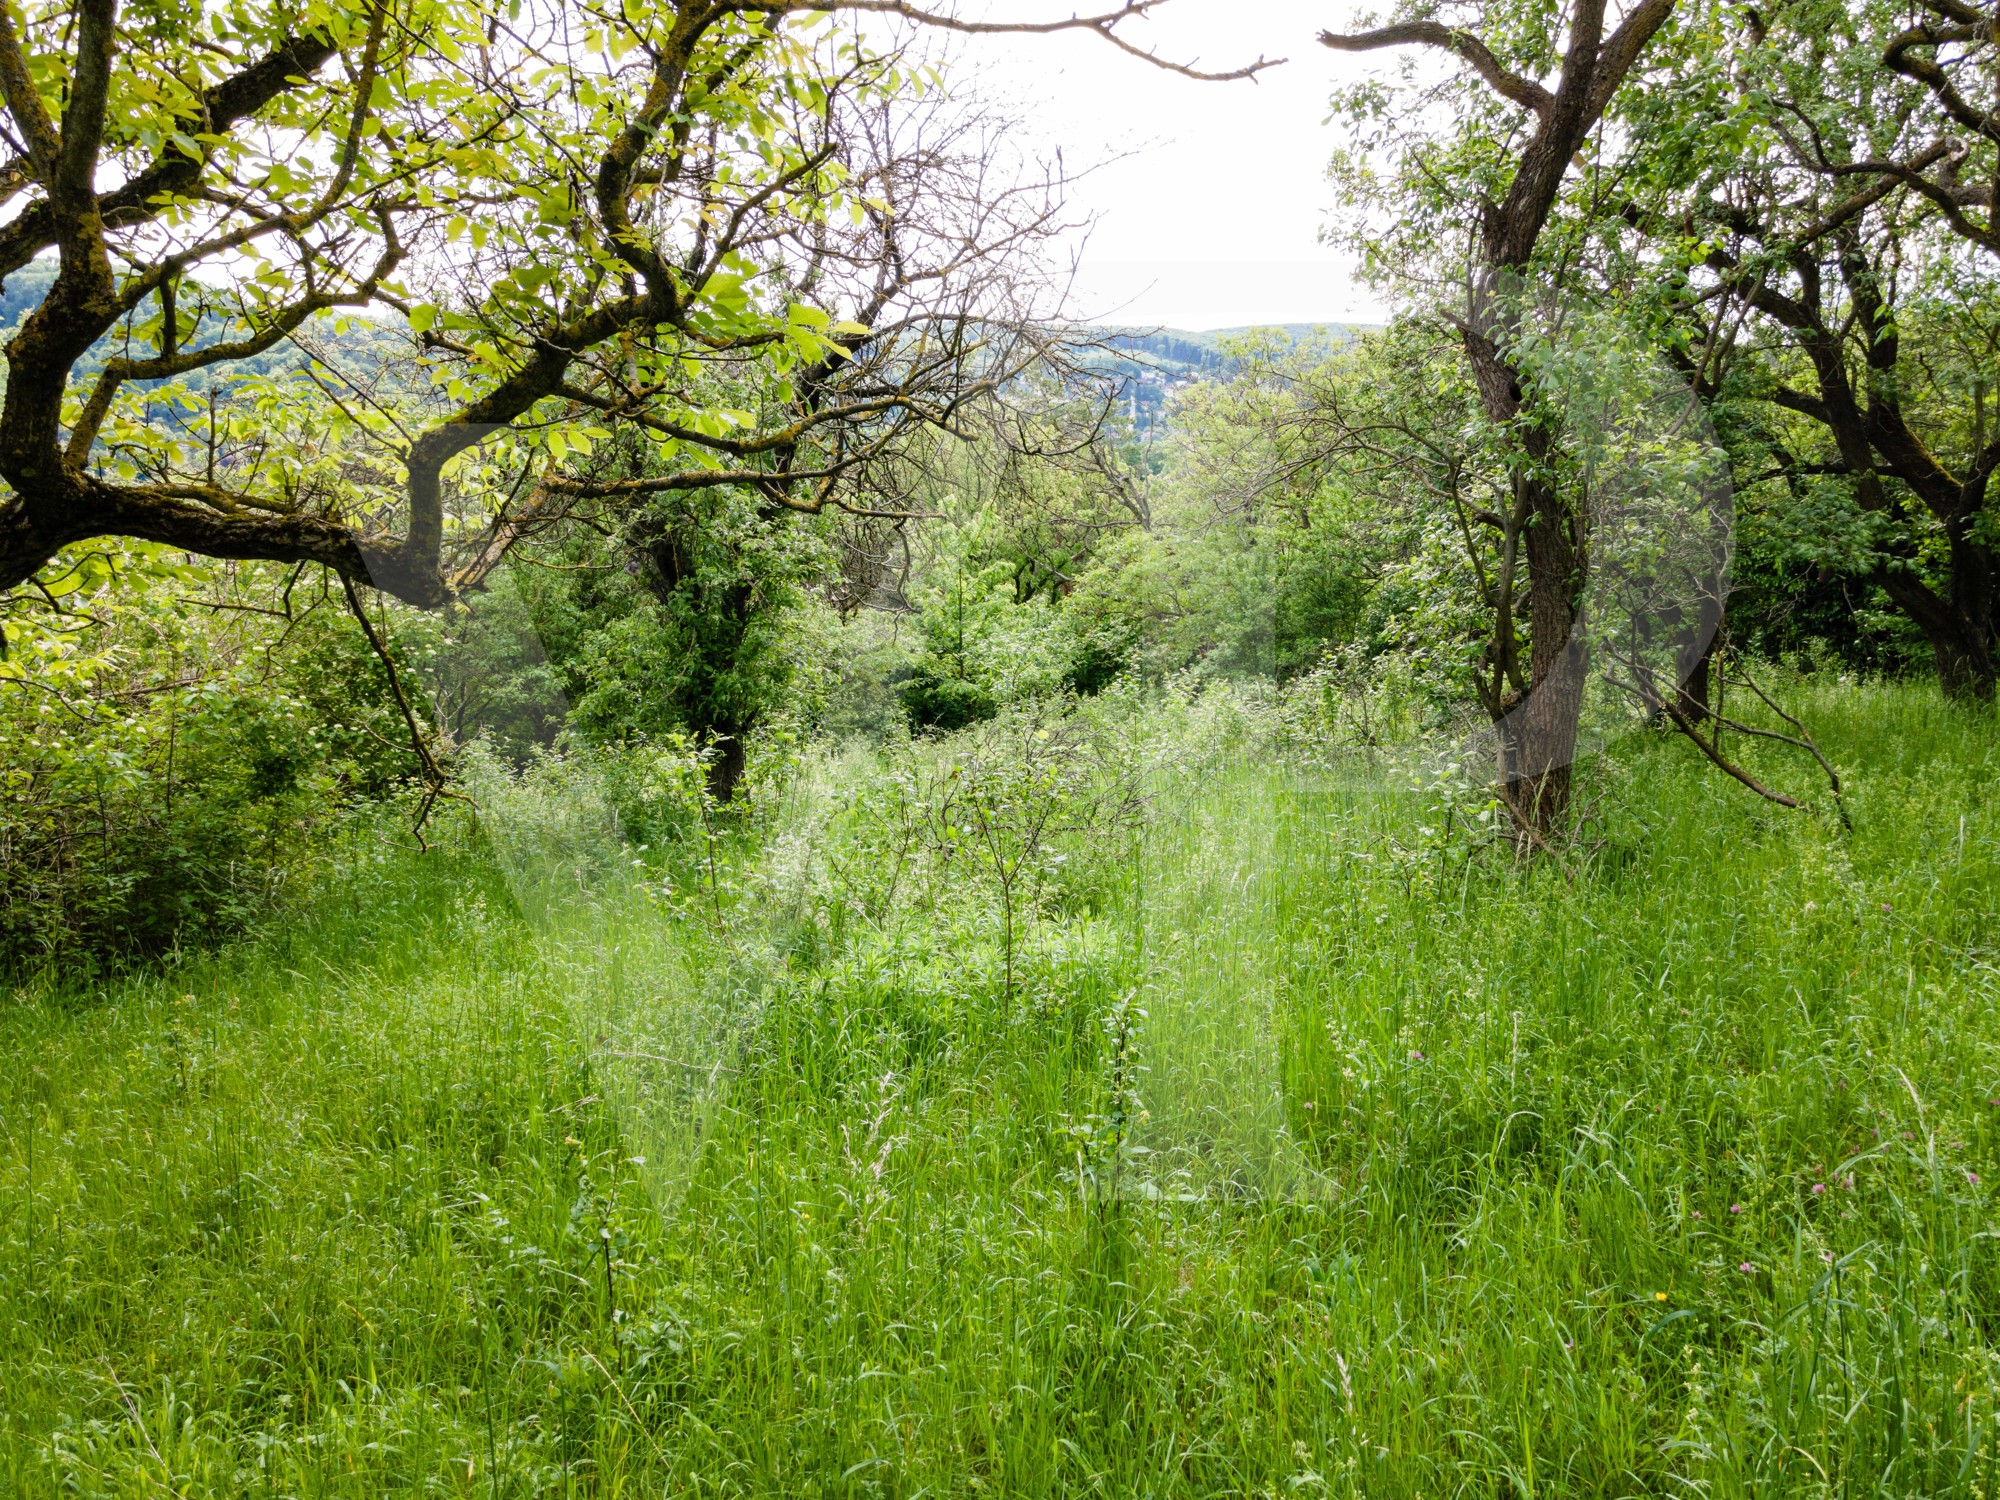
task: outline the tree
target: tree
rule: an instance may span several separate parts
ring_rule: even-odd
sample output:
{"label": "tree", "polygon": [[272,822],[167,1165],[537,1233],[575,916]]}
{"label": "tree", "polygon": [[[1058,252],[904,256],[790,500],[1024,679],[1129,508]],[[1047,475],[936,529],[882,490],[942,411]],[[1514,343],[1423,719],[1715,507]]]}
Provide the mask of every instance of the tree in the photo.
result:
{"label": "tree", "polygon": [[[96,536],[135,536],[218,557],[317,563],[428,608],[476,584],[514,539],[585,499],[749,485],[775,505],[809,511],[843,503],[840,483],[915,425],[944,422],[1003,368],[961,304],[928,302],[937,282],[906,271],[896,183],[868,181],[855,144],[871,112],[922,87],[898,47],[813,28],[833,11],[855,11],[969,32],[1086,30],[1146,57],[1114,29],[1155,1],[1041,24],[969,24],[894,0],[692,0],[639,10],[546,0],[517,5],[340,0],[326,6],[178,6],[159,0],[45,0],[0,18],[0,92],[18,153],[0,184],[21,205],[0,232],[0,277],[54,250],[57,272],[8,345],[9,379],[0,421],[0,589],[20,585],[66,546]],[[416,406],[379,400],[375,382],[324,369],[314,375],[344,429],[337,463],[310,470],[224,399],[230,371],[338,309],[394,308],[416,333]],[[575,475],[565,461],[615,428],[643,433],[656,462],[641,476]],[[1005,243],[1006,213],[980,228],[988,251]]]}
{"label": "tree", "polygon": [[[994,430],[1013,430],[1025,419],[1013,410],[1046,381],[1091,383],[1072,346],[1089,339],[1039,321],[1042,244],[1061,228],[1061,177],[1022,169],[1006,145],[1015,123],[1005,116],[936,96],[876,106],[852,120],[844,156],[858,188],[894,205],[894,213],[847,231],[844,248],[822,274],[874,277],[851,293],[855,322],[875,328],[919,287],[928,288],[911,336],[893,343],[896,373],[915,389],[952,393],[949,406],[878,441],[843,477],[852,521],[904,527],[930,503],[909,484],[907,471],[940,450],[977,446]],[[672,643],[650,673],[671,690],[678,723],[711,753],[709,791],[728,802],[746,769],[747,739],[778,700],[789,677],[789,660],[776,641],[778,626],[825,558],[821,535],[789,536],[800,516],[763,486],[715,487],[697,493],[646,491],[643,481],[668,470],[648,445],[627,443],[604,468],[627,475],[606,506],[633,571],[654,595]],[[863,362],[835,377],[851,390]]]}
{"label": "tree", "polygon": [[1762,428],[1771,474],[1797,487],[1833,478],[1865,519],[1867,574],[1928,641],[1946,694],[1988,700],[2000,675],[2000,561],[1990,523],[1992,476],[2000,464],[2000,434],[1986,417],[2000,312],[1990,275],[2000,259],[1990,184],[2000,161],[2000,116],[1968,104],[1953,80],[1969,69],[1990,69],[1997,55],[1989,34],[1961,19],[1908,27],[1886,6],[1806,3],[1754,15],[1732,49],[1692,57],[1688,70],[1730,74],[1733,92],[1702,125],[1712,145],[1679,180],[1676,206],[1644,216],[1655,246],[1690,247],[1692,286],[1681,313],[1713,360],[1734,360],[1741,391],[1766,407]]}
{"label": "tree", "polygon": [[1470,415],[1460,405],[1440,400],[1435,361],[1415,379],[1402,381],[1403,365],[1375,356],[1397,337],[1368,334],[1343,342],[1264,331],[1234,339],[1226,346],[1232,367],[1227,379],[1198,384],[1179,394],[1173,408],[1175,442],[1154,503],[1165,548],[1195,567],[1198,586],[1170,588],[1154,607],[1180,614],[1181,658],[1203,656],[1213,668],[1269,672],[1282,683],[1320,666],[1329,649],[1381,647],[1372,637],[1383,581],[1407,552],[1415,488],[1431,499],[1422,452],[1404,448],[1391,457],[1340,441],[1335,431],[1351,393],[1388,410],[1408,429],[1461,430]]}
{"label": "tree", "polygon": [[757,505],[748,494],[720,492],[705,496],[674,496],[672,506],[650,508],[626,534],[640,561],[639,576],[655,598],[672,634],[672,648],[652,671],[673,683],[676,708],[698,742],[712,754],[706,772],[709,793],[719,802],[731,801],[745,772],[748,736],[764,719],[791,679],[779,634],[787,610],[801,600],[813,549],[809,541],[787,536],[775,507]]}
{"label": "tree", "polygon": [[[1440,50],[1458,59],[1507,112],[1496,121],[1489,98],[1462,90],[1448,96],[1467,141],[1455,159],[1422,162],[1446,175],[1425,174],[1413,159],[1407,193],[1429,197],[1433,230],[1440,206],[1470,217],[1477,225],[1465,307],[1454,321],[1485,420],[1507,438],[1510,495],[1493,517],[1507,534],[1509,576],[1501,582],[1502,615],[1482,671],[1481,702],[1497,727],[1500,778],[1515,821],[1532,838],[1555,832],[1565,817],[1589,659],[1578,620],[1590,541],[1588,512],[1579,495],[1558,481],[1558,423],[1523,364],[1522,347],[1530,335],[1525,294],[1542,274],[1562,275],[1537,249],[1578,156],[1648,45],[1670,16],[1676,0],[1641,0],[1609,29],[1604,0],[1575,0],[1559,57],[1554,38],[1539,19],[1500,4],[1445,6],[1457,24],[1425,14],[1359,34],[1322,33],[1323,44],[1354,53],[1413,45]],[[1511,586],[1516,555],[1526,579],[1525,600]],[[1516,609],[1525,615],[1525,662],[1513,624]]]}

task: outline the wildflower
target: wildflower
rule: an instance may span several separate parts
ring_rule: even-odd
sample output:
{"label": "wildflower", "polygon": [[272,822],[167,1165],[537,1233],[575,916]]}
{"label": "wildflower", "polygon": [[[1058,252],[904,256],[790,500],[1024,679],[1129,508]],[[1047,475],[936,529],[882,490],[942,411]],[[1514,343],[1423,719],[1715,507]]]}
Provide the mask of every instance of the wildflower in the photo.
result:
{"label": "wildflower", "polygon": [[1738,1203],[1730,1205],[1729,1212],[1733,1215],[1740,1215],[1745,1212],[1744,1205]]}
{"label": "wildflower", "polygon": [[1669,1300],[1669,1294],[1664,1291],[1657,1291],[1654,1295],[1655,1302],[1665,1302]]}
{"label": "wildflower", "polygon": [[1833,1252],[1824,1250],[1820,1252],[1821,1259],[1828,1264],[1832,1264],[1835,1259]]}
{"label": "wildflower", "polygon": [[1968,1171],[1966,1174],[1967,1180],[1970,1185],[1978,1185],[1981,1179],[1977,1173]]}
{"label": "wildflower", "polygon": [[1822,1195],[1828,1190],[1825,1182],[1813,1183],[1811,1191],[1815,1195]]}
{"label": "wildflower", "polygon": [[1747,1261],[1740,1264],[1738,1268],[1739,1272],[1746,1274],[1755,1274],[1756,1269],[1753,1263]]}
{"label": "wildflower", "polygon": [[1855,1178],[1850,1174],[1844,1180],[1842,1185],[1846,1190],[1853,1191],[1855,1184]]}
{"label": "wildflower", "polygon": [[1703,1218],[1703,1214],[1698,1210],[1694,1210],[1692,1213],[1692,1218],[1699,1220]]}

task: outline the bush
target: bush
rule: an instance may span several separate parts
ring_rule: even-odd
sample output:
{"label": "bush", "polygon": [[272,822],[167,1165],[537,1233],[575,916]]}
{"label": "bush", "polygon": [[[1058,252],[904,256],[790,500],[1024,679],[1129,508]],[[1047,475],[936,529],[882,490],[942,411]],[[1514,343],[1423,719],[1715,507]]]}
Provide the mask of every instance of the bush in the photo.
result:
{"label": "bush", "polygon": [[324,596],[276,612],[286,575],[263,567],[192,569],[135,552],[97,555],[97,567],[70,566],[90,584],[57,597],[84,614],[6,619],[8,654],[0,678],[0,970],[19,972],[46,962],[113,963],[214,940],[270,913],[318,859],[355,808],[399,791],[411,759],[377,664],[351,623]]}
{"label": "bush", "polygon": [[4,725],[7,797],[0,809],[0,967],[18,969],[50,956],[140,956],[230,932],[270,909],[295,878],[342,804],[340,789],[292,697],[219,697],[135,715],[116,715],[88,735],[36,737],[34,719],[16,713]]}
{"label": "bush", "polygon": [[940,674],[928,668],[919,668],[901,687],[899,696],[912,728],[950,733],[993,718],[998,708],[994,695],[978,683]]}

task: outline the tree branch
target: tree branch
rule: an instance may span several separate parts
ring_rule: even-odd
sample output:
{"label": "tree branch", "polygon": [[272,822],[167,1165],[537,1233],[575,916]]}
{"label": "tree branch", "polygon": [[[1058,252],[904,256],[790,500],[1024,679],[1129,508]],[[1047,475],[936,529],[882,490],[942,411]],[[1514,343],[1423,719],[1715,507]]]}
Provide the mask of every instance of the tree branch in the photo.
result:
{"label": "tree branch", "polygon": [[1452,52],[1468,63],[1495,92],[1546,121],[1554,107],[1555,97],[1540,84],[1506,69],[1484,43],[1468,32],[1430,21],[1411,21],[1352,35],[1323,31],[1318,37],[1321,44],[1334,50],[1357,53],[1407,45],[1427,45]]}
{"label": "tree branch", "polygon": [[10,10],[0,5],[0,93],[26,144],[29,162],[35,177],[47,188],[54,181],[62,150],[60,135],[41,98],[21,48],[20,40],[14,29]]}
{"label": "tree branch", "polygon": [[971,35],[1050,35],[1073,31],[1090,31],[1128,54],[1157,67],[1200,81],[1221,82],[1248,79],[1269,68],[1281,65],[1286,59],[1259,59],[1247,66],[1223,72],[1210,72],[1166,59],[1125,40],[1114,30],[1121,22],[1145,16],[1163,0],[1129,0],[1117,10],[1090,15],[1077,15],[1051,22],[970,22],[944,12],[930,11],[903,0],[781,0],[780,4],[758,8],[787,13],[800,13],[848,11],[892,15],[929,27]]}

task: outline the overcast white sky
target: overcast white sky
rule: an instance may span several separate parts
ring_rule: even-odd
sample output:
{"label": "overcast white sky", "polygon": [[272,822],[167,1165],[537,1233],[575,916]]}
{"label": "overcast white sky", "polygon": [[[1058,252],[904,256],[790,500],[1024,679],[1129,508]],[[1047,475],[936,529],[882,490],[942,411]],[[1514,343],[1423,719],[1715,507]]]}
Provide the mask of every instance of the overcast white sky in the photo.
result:
{"label": "overcast white sky", "polygon": [[[1386,55],[1361,60],[1319,46],[1317,32],[1351,20],[1352,0],[1168,0],[1155,20],[1120,32],[1166,56],[1218,71],[1243,66],[1262,56],[1290,60],[1250,81],[1205,84],[1162,71],[1086,35],[982,38],[964,43],[952,73],[976,72],[980,88],[1017,104],[1042,142],[1061,148],[1069,168],[1110,161],[1079,184],[1071,201],[1097,221],[1083,250],[1073,311],[1096,320],[1197,330],[1265,323],[1382,319],[1381,303],[1351,279],[1345,259],[1318,243],[1332,203],[1324,171],[1337,137],[1325,120],[1335,87],[1390,65]],[[1062,0],[989,0],[960,13],[998,19],[1046,19],[1069,13]]]}

